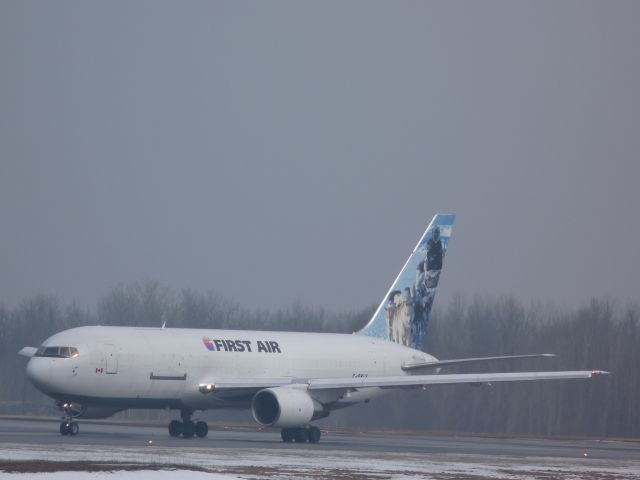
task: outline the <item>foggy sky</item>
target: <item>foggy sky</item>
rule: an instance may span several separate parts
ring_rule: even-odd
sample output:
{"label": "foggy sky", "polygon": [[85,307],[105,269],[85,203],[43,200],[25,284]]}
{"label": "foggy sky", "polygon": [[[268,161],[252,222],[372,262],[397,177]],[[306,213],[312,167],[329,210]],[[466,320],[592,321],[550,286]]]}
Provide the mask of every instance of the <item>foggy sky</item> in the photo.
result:
{"label": "foggy sky", "polygon": [[10,306],[31,295],[45,292],[92,306],[110,287],[153,278],[172,288],[212,289],[249,307],[281,308],[296,301],[337,311],[358,309],[379,302],[435,212],[458,214],[436,302],[443,304],[453,293],[506,295],[574,304],[605,295],[637,301],[640,282],[640,192],[640,2],[407,2],[164,2],[2,1],[0,8],[0,302]]}

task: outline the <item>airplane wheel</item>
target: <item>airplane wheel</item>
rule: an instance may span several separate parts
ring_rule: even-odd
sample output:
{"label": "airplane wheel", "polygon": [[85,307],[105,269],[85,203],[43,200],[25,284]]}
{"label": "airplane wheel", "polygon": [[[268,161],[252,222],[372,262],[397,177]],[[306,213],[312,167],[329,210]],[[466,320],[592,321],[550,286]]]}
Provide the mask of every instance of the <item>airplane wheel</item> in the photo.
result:
{"label": "airplane wheel", "polygon": [[76,435],[79,433],[79,425],[75,422],[71,422],[69,425],[69,433],[71,436],[75,436]]}
{"label": "airplane wheel", "polygon": [[177,437],[181,435],[182,431],[182,422],[181,422],[177,420],[172,420],[169,424],[168,428],[170,436],[173,437]]}
{"label": "airplane wheel", "polygon": [[310,443],[316,443],[320,442],[321,432],[319,428],[315,426],[311,426],[308,430],[308,438]]}
{"label": "airplane wheel", "polygon": [[194,436],[195,432],[195,425],[192,421],[188,420],[184,422],[183,421],[182,430],[182,434],[184,438],[191,438]]}
{"label": "airplane wheel", "polygon": [[64,421],[62,422],[61,422],[59,430],[61,435],[65,436],[70,434],[70,426],[69,422]]}
{"label": "airplane wheel", "polygon": [[283,428],[281,431],[281,437],[284,443],[291,443],[294,439],[294,433],[292,429],[288,428]]}
{"label": "airplane wheel", "polygon": [[195,433],[197,437],[202,438],[207,436],[208,432],[208,424],[202,421],[198,421],[195,425]]}
{"label": "airplane wheel", "polygon": [[296,443],[304,443],[308,441],[308,433],[306,428],[298,428],[294,429],[294,438]]}

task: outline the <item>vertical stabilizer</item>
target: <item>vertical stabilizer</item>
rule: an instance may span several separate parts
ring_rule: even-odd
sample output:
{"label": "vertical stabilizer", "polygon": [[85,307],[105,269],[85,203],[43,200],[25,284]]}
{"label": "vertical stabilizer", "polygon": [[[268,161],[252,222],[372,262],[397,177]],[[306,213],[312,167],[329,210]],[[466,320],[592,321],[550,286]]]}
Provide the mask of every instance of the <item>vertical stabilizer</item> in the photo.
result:
{"label": "vertical stabilizer", "polygon": [[401,271],[369,322],[358,334],[381,338],[408,346],[418,350],[422,350],[429,318],[453,226],[455,214],[437,214],[432,220]]}

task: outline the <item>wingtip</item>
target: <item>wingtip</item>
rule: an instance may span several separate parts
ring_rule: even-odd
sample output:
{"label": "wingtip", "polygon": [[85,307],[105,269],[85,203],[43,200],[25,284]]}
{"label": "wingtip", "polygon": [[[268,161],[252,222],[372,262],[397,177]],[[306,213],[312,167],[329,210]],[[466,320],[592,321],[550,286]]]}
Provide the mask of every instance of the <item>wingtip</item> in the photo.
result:
{"label": "wingtip", "polygon": [[599,370],[595,370],[591,372],[591,377],[603,375],[610,375],[610,372],[606,371]]}

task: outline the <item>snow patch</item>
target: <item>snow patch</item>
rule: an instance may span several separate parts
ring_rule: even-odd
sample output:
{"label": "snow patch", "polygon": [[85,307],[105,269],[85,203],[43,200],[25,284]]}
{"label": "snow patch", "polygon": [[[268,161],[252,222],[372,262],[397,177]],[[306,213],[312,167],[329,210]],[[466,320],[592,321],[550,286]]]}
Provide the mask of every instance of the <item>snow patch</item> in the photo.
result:
{"label": "snow patch", "polygon": [[[80,461],[104,464],[120,463],[139,464],[143,470],[131,471],[100,472],[12,473],[0,473],[0,477],[19,480],[35,478],[51,480],[84,478],[117,480],[135,478],[174,479],[254,479],[267,477],[271,479],[335,479],[355,476],[359,478],[404,480],[446,478],[452,480],[473,477],[511,480],[549,478],[565,480],[583,480],[607,477],[613,480],[628,480],[640,478],[640,460],[610,461],[579,457],[575,459],[534,457],[526,458],[453,454],[390,453],[334,450],[271,449],[187,448],[176,449],[156,446],[138,447],[66,446],[56,449],[48,445],[0,445],[0,460],[45,460],[61,462]],[[164,469],[167,464],[177,470],[144,470],[146,466],[154,466]],[[202,468],[208,472],[191,471],[190,467]]]}

